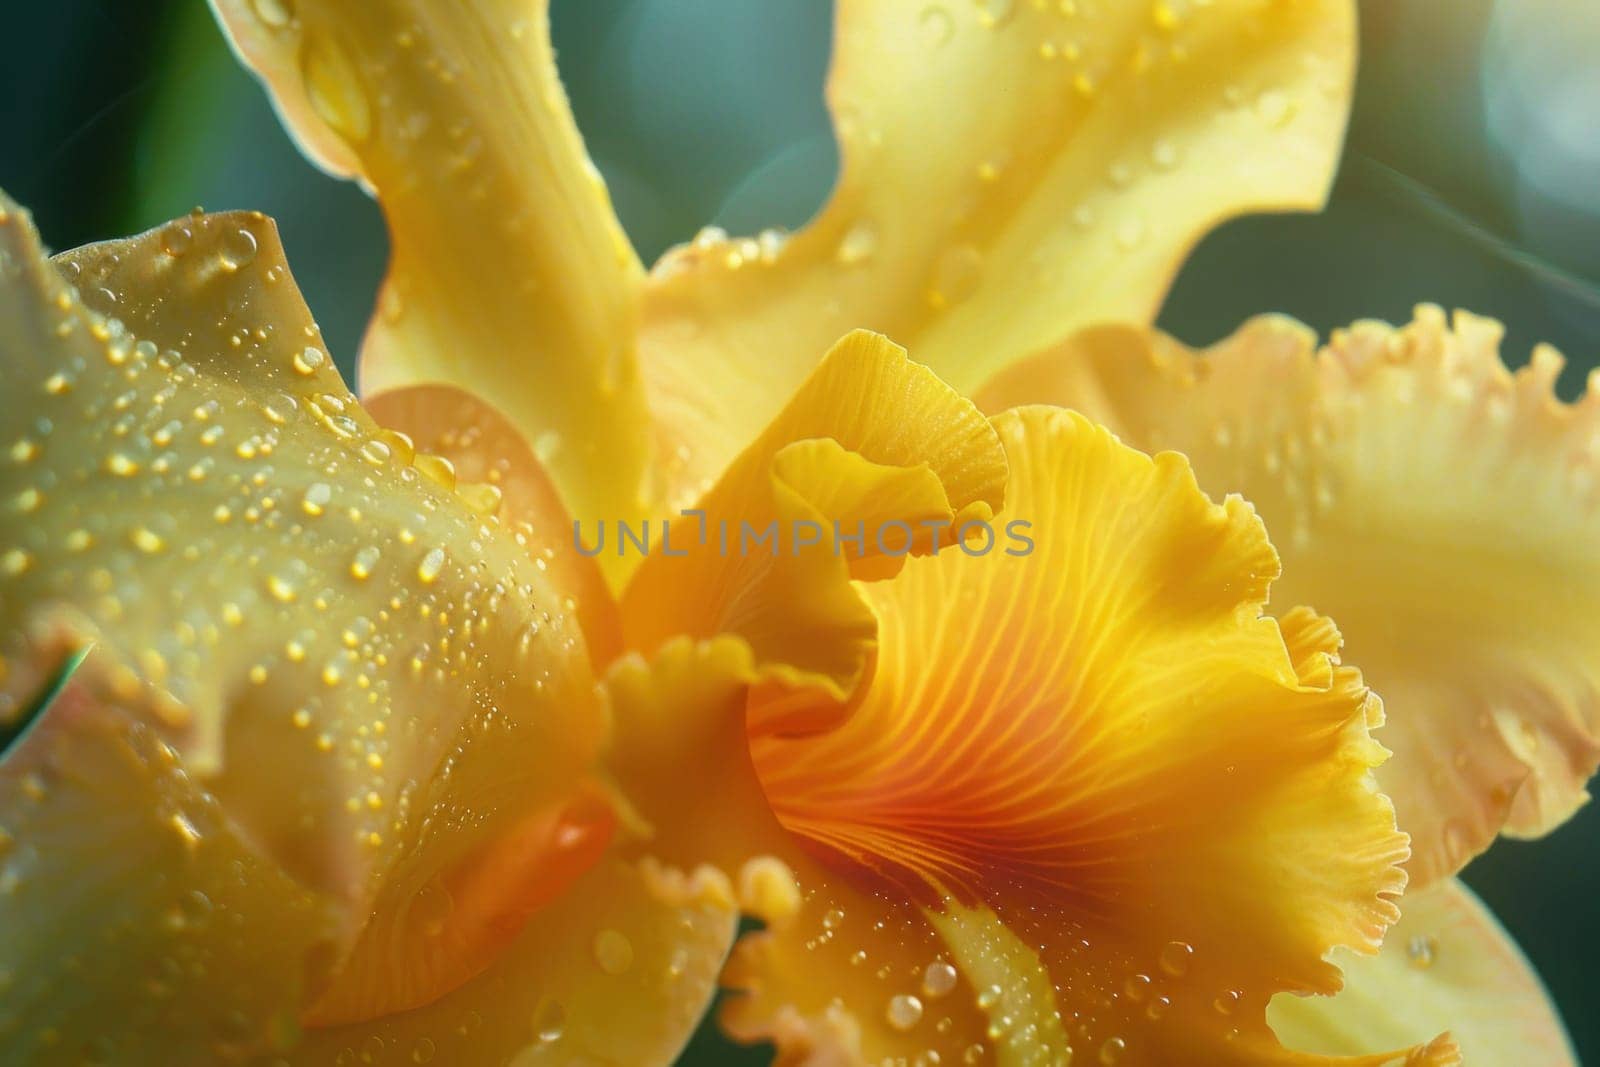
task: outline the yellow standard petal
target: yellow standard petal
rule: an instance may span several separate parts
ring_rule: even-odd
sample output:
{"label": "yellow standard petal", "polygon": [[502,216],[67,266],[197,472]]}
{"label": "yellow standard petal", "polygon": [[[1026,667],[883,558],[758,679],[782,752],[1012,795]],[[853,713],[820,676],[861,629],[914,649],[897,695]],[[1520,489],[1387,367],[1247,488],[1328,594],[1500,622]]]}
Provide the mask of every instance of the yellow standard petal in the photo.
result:
{"label": "yellow standard petal", "polygon": [[1590,548],[1600,536],[1600,388],[1569,406],[1552,395],[1562,358],[1546,347],[1513,376],[1500,360],[1500,325],[1462,313],[1451,327],[1438,308],[1423,307],[1403,330],[1368,322],[1338,333],[1320,353],[1309,331],[1280,319],[1259,319],[1201,356],[1163,336],[1125,329],[1096,330],[1003,375],[982,394],[989,410],[1042,400],[1076,407],[1140,448],[1175,448],[1189,455],[1202,485],[1212,492],[1239,492],[1255,503],[1277,538],[1286,565],[1275,603],[1311,605],[1338,618],[1356,660],[1392,711],[1381,738],[1396,756],[1377,773],[1413,840],[1412,881],[1424,885],[1457,870],[1502,832],[1537,836],[1559,824],[1588,797],[1584,786],[1600,761],[1600,619],[1591,608],[1600,594],[1600,566]]}
{"label": "yellow standard petal", "polygon": [[243,60],[264,80],[285,122],[311,158],[335,174],[358,177],[381,200],[393,246],[390,270],[362,351],[362,394],[434,381],[493,393],[509,418],[538,448],[568,505],[580,516],[632,516],[638,511],[647,437],[634,353],[642,269],[614,216],[603,183],[585,154],[557,75],[549,38],[546,0],[489,0],[420,4],[396,0],[271,0],[213,0],[212,6]]}
{"label": "yellow standard petal", "polygon": [[1369,958],[1341,952],[1336,958],[1344,971],[1345,987],[1335,998],[1304,998],[1280,994],[1269,1007],[1268,1019],[1281,1039],[1292,1048],[1333,1055],[1354,1055],[1394,1047],[1448,1026],[1459,1043],[1465,1064],[1524,1064],[1575,1067],[1578,1062],[1554,1007],[1526,959],[1485,906],[1462,883],[1452,880],[1407,895],[1401,900],[1402,918],[1389,932],[1381,952]]}
{"label": "yellow standard petal", "polygon": [[879,330],[900,341],[956,388],[969,391],[995,370],[1094,321],[1149,322],[1185,254],[1207,229],[1243,211],[1317,208],[1324,200],[1343,134],[1355,59],[1354,5],[1346,0],[1246,0],[1074,3],[841,0],[828,93],[843,157],[842,177],[820,216],[792,238],[728,239],[709,236],[664,257],[647,284],[640,354],[674,506],[692,499],[776,412],[831,340],[854,326]]}
{"label": "yellow standard petal", "polygon": [[[43,713],[0,764],[0,879],[15,907],[0,959],[7,982],[7,1047],[29,1050],[22,1062],[60,1063],[63,1049],[120,1063],[214,1062],[337,1045],[394,1063],[476,1037],[504,1060],[550,1044],[534,1021],[545,998],[577,1014],[629,994],[650,1006],[627,1028],[575,1019],[568,1048],[639,1062],[669,1062],[701,1009],[736,918],[727,893],[635,865],[597,864],[616,822],[592,769],[606,730],[570,588],[536,560],[481,493],[455,489],[447,464],[371,421],[342,385],[287,272],[271,224],[258,215],[192,216],[152,233],[45,261],[24,213],[0,201],[0,502],[0,708],[14,721],[80,649],[91,650],[63,697]],[[573,963],[604,929],[629,938],[641,970]],[[662,978],[676,959],[682,981]]]}

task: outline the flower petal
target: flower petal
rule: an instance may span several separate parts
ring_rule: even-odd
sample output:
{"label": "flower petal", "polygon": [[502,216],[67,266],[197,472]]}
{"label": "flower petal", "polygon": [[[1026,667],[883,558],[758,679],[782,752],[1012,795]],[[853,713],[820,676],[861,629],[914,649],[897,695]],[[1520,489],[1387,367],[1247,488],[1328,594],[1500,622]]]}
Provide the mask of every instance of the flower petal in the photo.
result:
{"label": "flower petal", "polygon": [[572,523],[551,480],[527,442],[503,414],[476,396],[450,386],[431,385],[394,389],[365,401],[366,410],[382,425],[407,434],[421,451],[448,460],[458,481],[488,502],[499,500],[499,519],[513,530],[540,569],[549,569],[554,585],[568,595],[567,610],[575,614],[583,630],[592,666],[599,672],[620,652],[620,624],[616,604],[595,561],[576,550],[572,535]]}
{"label": "flower petal", "polygon": [[0,880],[8,921],[0,926],[0,1034],[10,1062],[19,1064],[102,1063],[229,1063],[293,1040],[304,982],[318,976],[305,963],[335,949],[341,923],[330,903],[291,878],[242,837],[219,804],[185,774],[174,753],[140,717],[139,709],[101,705],[81,683],[71,683],[0,764]]}
{"label": "flower petal", "polygon": [[289,1062],[314,1067],[344,1062],[412,1067],[415,1063],[516,1065],[592,1063],[664,1067],[674,1061],[710,1003],[724,956],[737,928],[738,911],[726,879],[708,871],[686,876],[654,863],[609,857],[575,883],[560,899],[536,913],[492,967],[455,991],[422,1008],[354,1024],[309,1032]]}
{"label": "flower petal", "polygon": [[541,454],[569,506],[580,516],[632,516],[638,511],[647,439],[634,351],[642,270],[612,210],[603,184],[586,156],[562,90],[549,40],[547,0],[467,0],[446,4],[297,0],[293,5],[257,0],[212,0],[212,6],[242,58],[265,82],[285,123],[311,158],[337,175],[356,176],[379,197],[389,225],[393,260],[363,350],[361,384],[364,395],[428,381],[485,391],[491,381],[505,413]]}
{"label": "flower petal", "polygon": [[[1355,672],[1332,659],[1337,632],[1309,611],[1291,613],[1280,626],[1259,613],[1277,562],[1256,515],[1236,497],[1216,506],[1199,493],[1181,456],[1136,454],[1076,414],[1031,408],[995,420],[1012,468],[1003,519],[1029,520],[1036,550],[1022,557],[951,552],[910,562],[895,579],[862,587],[881,627],[873,676],[837,727],[805,734],[763,730],[759,697],[751,709],[754,767],[780,821],[842,875],[848,891],[815,898],[800,937],[815,940],[808,964],[796,950],[784,957],[796,973],[780,979],[802,1017],[822,1015],[860,951],[889,957],[870,1001],[850,1004],[867,1062],[933,1050],[952,1063],[973,1043],[992,1043],[1000,1062],[1020,1062],[1045,1042],[1135,1063],[1286,1062],[1263,1018],[1269,997],[1281,989],[1333,993],[1340,979],[1322,955],[1338,943],[1373,952],[1396,911],[1406,845],[1369,773],[1385,754],[1367,735],[1381,711]],[[980,1029],[913,1018],[903,999],[939,951],[965,977],[986,1022]],[[856,934],[825,939],[830,907],[843,912]],[[904,960],[894,942],[919,946]],[[765,1030],[744,1016],[745,1036]]]}
{"label": "flower petal", "polygon": [[1553,1067],[1576,1067],[1578,1062],[1554,1008],[1531,966],[1488,910],[1463,884],[1451,879],[1402,898],[1402,919],[1390,931],[1379,955],[1363,959],[1340,953],[1346,987],[1333,999],[1278,996],[1269,1007],[1269,1020],[1280,1038],[1291,1047],[1328,1054],[1358,1054],[1401,1044],[1449,1025],[1468,1064],[1536,1063]]}
{"label": "flower petal", "polygon": [[1310,332],[1280,319],[1259,319],[1200,357],[1165,337],[1127,329],[1088,330],[1065,346],[1002,375],[981,396],[987,410],[1046,400],[1080,409],[1138,447],[1182,449],[1209,492],[1240,492],[1255,503],[1281,543],[1286,573],[1274,592],[1279,604],[1310,604],[1338,618],[1356,658],[1393,713],[1381,737],[1396,757],[1377,774],[1416,850],[1408,867],[1416,886],[1450,875],[1505,831],[1535,836],[1561,823],[1587,796],[1584,785],[1600,761],[1600,621],[1591,607],[1600,593],[1600,565],[1590,548],[1600,536],[1600,387],[1573,406],[1557,402],[1552,392],[1561,357],[1545,348],[1513,376],[1498,357],[1499,324],[1462,314],[1450,329],[1440,309],[1424,306],[1408,328],[1359,323],[1316,354]]}
{"label": "flower petal", "polygon": [[[628,646],[649,655],[673,637],[711,638],[723,634],[742,637],[763,673],[825,684],[841,695],[851,689],[867,658],[875,623],[848,578],[883,574],[909,553],[929,550],[935,530],[986,520],[1000,502],[1005,478],[1005,457],[988,423],[970,403],[881,336],[858,330],[839,341],[766,431],[747,448],[694,510],[673,522],[657,552],[644,562],[625,591],[622,610]],[[847,544],[837,533],[861,535]]]}
{"label": "flower petal", "polygon": [[[440,466],[370,420],[340,383],[287,273],[271,225],[258,215],[198,216],[132,240],[81,250],[62,263],[110,320],[88,307],[44,258],[24,214],[0,201],[0,409],[7,435],[1,468],[0,707],[13,715],[69,653],[93,645],[84,684],[93,700],[156,733],[236,836],[305,891],[329,900],[341,923],[337,951],[315,968],[309,1020],[320,1023],[428,1002],[485,968],[529,914],[582,874],[611,831],[612,816],[585,784],[605,732],[581,635],[558,589],[500,523],[433,478]],[[444,892],[457,901],[437,939],[412,918],[416,899]],[[183,871],[148,872],[181,883]]]}
{"label": "flower petal", "polygon": [[1149,322],[1186,252],[1211,226],[1249,210],[1318,208],[1326,195],[1343,133],[1355,62],[1354,5],[1344,0],[1046,4],[1011,0],[932,5],[921,0],[845,0],[839,5],[829,96],[845,163],[838,185],[822,215],[791,239],[728,240],[709,235],[664,258],[647,282],[640,356],[676,506],[692,499],[779,408],[831,339],[853,326],[879,330],[906,344],[958,390],[970,390],[999,368],[1095,321]]}

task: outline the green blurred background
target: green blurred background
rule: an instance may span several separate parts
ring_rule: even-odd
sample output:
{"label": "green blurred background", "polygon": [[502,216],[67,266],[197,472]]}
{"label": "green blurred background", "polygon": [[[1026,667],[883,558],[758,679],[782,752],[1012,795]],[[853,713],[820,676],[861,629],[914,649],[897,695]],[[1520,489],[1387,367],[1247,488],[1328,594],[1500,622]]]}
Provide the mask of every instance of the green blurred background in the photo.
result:
{"label": "green blurred background", "polygon": [[[1600,355],[1600,0],[1385,0],[1363,3],[1363,67],[1350,140],[1330,209],[1320,216],[1267,217],[1235,221],[1207,239],[1185,268],[1161,316],[1164,327],[1193,344],[1214,341],[1256,312],[1285,311],[1324,331],[1365,316],[1404,322],[1420,300],[1473,309],[1508,323],[1508,358],[1520,364],[1536,341],[1551,341],[1570,356],[1562,392],[1572,397]],[[143,230],[194,207],[261,209],[278,220],[295,274],[347,375],[382,272],[386,238],[378,208],[354,187],[327,179],[298,157],[259,89],[230,56],[202,0],[55,0],[5,13],[0,30],[0,185],[33,210],[47,242],[58,248]],[[554,39],[577,117],[629,231],[646,261],[710,223],[738,232],[802,224],[825,198],[838,161],[820,94],[829,45],[831,5],[823,0],[553,0]],[[1582,1060],[1600,1060],[1600,832],[1600,811],[1592,807],[1544,842],[1503,842],[1465,873],[1530,955],[1562,1009]],[[686,1064],[760,1064],[767,1054],[723,1045],[707,1028],[684,1055]]]}

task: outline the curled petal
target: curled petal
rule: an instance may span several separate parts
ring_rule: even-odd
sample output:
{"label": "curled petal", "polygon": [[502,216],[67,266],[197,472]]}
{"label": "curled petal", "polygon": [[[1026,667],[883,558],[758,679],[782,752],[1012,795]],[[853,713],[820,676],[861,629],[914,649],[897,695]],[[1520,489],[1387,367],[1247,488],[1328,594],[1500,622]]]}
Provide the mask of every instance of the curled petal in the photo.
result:
{"label": "curled petal", "polygon": [[[896,578],[862,587],[880,625],[872,677],[838,724],[819,730],[763,729],[762,693],[752,700],[752,760],[777,816],[832,872],[776,953],[793,973],[761,969],[758,980],[784,989],[732,1010],[741,1035],[783,1037],[782,1018],[824,1018],[836,989],[876,992],[848,1003],[867,1063],[932,1050],[954,1063],[975,1043],[1005,1064],[1062,1048],[1132,1064],[1293,1062],[1265,1026],[1267,999],[1282,989],[1331,994],[1340,978],[1323,956],[1335,944],[1373,952],[1396,912],[1406,846],[1369,772],[1385,755],[1367,733],[1382,713],[1354,670],[1337,663],[1335,630],[1307,610],[1275,621],[1259,613],[1278,564],[1257,517],[1240,499],[1211,504],[1179,455],[1142,456],[1073,413],[1034,407],[995,420],[1012,469],[1002,520],[1028,519],[1035,550],[1019,557],[950,551],[910,562]],[[931,967],[953,1006],[908,1005]],[[1419,1062],[1451,1062],[1447,1040],[1417,1054]]]}
{"label": "curled petal", "polygon": [[1504,832],[1533,836],[1557,826],[1588,797],[1584,786],[1600,761],[1600,619],[1591,607],[1600,591],[1600,566],[1590,548],[1600,534],[1600,388],[1568,406],[1552,395],[1562,359],[1547,347],[1513,375],[1500,360],[1498,324],[1462,313],[1451,327],[1438,308],[1422,307],[1411,326],[1359,323],[1317,352],[1309,331],[1280,319],[1258,319],[1201,356],[1158,334],[1119,328],[1093,330],[1000,376],[981,396],[988,410],[1041,400],[1076,407],[1138,447],[1181,449],[1209,492],[1241,492],[1257,506],[1279,541],[1285,564],[1275,603],[1311,605],[1338,618],[1355,658],[1392,711],[1380,736],[1396,757],[1377,772],[1414,844],[1409,870],[1416,886],[1450,875]]}
{"label": "curled petal", "polygon": [[1402,898],[1402,918],[1390,931],[1378,956],[1362,958],[1340,953],[1339,962],[1344,971],[1345,988],[1334,998],[1304,998],[1282,995],[1274,999],[1267,1016],[1278,1036],[1290,1047],[1331,1055],[1356,1055],[1414,1040],[1449,1025],[1467,1064],[1536,1063],[1553,1067],[1576,1067],[1578,1062],[1554,1007],[1526,959],[1486,907],[1462,884],[1451,879]]}
{"label": "curled petal", "polygon": [[1006,459],[989,424],[967,401],[883,337],[858,330],[839,341],[789,404],[692,511],[677,519],[626,589],[622,603],[628,646],[649,655],[670,638],[736,635],[747,643],[761,672],[795,681],[817,681],[843,696],[860,676],[872,641],[874,620],[848,579],[888,574],[909,554],[929,551],[939,530],[948,544],[963,525],[991,517],[1003,494]]}
{"label": "curled petal", "polygon": [[388,221],[392,248],[391,267],[362,351],[362,394],[431,381],[486,391],[489,382],[506,416],[538,448],[566,502],[579,516],[632,517],[640,507],[647,441],[634,350],[642,270],[613,213],[603,184],[586,156],[559,80],[549,37],[547,0],[472,0],[464,2],[297,0],[292,6],[251,0],[213,0],[212,6],[243,60],[264,80],[284,121],[310,157],[335,174],[357,177],[378,196]]}
{"label": "curled petal", "polygon": [[[343,387],[286,272],[271,224],[257,215],[196,216],[139,238],[78,251],[61,264],[87,295],[81,298],[43,256],[24,213],[0,201],[0,405],[6,437],[1,465],[0,708],[16,716],[67,656],[93,646],[77,689],[104,714],[83,744],[147,750],[156,742],[203,797],[217,831],[332,912],[337,936],[309,959],[299,1020],[317,1026],[425,1005],[486,969],[530,915],[585,873],[612,830],[612,815],[586,782],[605,732],[580,629],[563,607],[564,594],[497,520],[451,488],[440,464],[373,423]],[[169,850],[135,873],[167,887],[185,886],[204,875]],[[127,980],[156,960],[131,950],[106,961]],[[419,901],[444,895],[454,906],[434,924],[417,921]],[[68,950],[28,934],[15,951]],[[51,867],[37,887],[45,895],[69,872]],[[107,885],[128,857],[106,849]],[[247,919],[229,937],[272,937]],[[16,837],[25,850],[53,849],[52,839]],[[88,858],[70,877],[100,879]],[[141,756],[149,776],[163,771],[158,760]],[[116,789],[139,800],[136,781]],[[239,1043],[270,1039],[252,1030]]]}
{"label": "curled petal", "polygon": [[867,327],[898,339],[959,390],[971,390],[996,370],[1093,321],[1148,322],[1186,252],[1209,228],[1237,213],[1320,207],[1337,161],[1355,65],[1354,5],[1345,0],[1119,3],[927,3],[922,0],[844,0],[839,4],[828,93],[843,157],[840,181],[822,215],[791,238],[727,239],[709,235],[663,258],[647,283],[640,357],[674,505],[693,499],[782,405],[828,342],[848,328]]}

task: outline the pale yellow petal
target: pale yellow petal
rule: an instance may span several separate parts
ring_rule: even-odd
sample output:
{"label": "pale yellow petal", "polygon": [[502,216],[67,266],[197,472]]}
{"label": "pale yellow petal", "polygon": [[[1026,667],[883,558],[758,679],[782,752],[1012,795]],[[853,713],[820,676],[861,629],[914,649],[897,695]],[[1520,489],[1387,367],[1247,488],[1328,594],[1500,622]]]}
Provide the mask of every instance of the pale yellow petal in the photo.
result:
{"label": "pale yellow petal", "polygon": [[1337,959],[1344,972],[1345,988],[1334,998],[1304,998],[1280,994],[1269,1007],[1268,1019],[1281,1040],[1293,1048],[1333,1055],[1356,1055],[1407,1043],[1448,1027],[1461,1047],[1464,1063],[1488,1067],[1538,1063],[1542,1067],[1576,1067],[1578,1062],[1554,1007],[1527,960],[1485,906],[1466,887],[1451,879],[1401,899],[1402,919],[1388,932],[1382,952],[1370,958],[1341,953]]}
{"label": "pale yellow petal", "polygon": [[[358,1018],[431,1001],[488,967],[527,918],[584,873],[612,831],[612,813],[585,782],[606,731],[580,629],[563,605],[567,597],[498,520],[440,481],[440,466],[372,422],[343,387],[286,272],[271,224],[257,215],[191,216],[181,240],[169,229],[75,253],[62,263],[87,294],[81,298],[43,256],[25,214],[0,201],[0,409],[6,434],[0,472],[0,695],[8,720],[24,710],[66,657],[92,646],[80,687],[112,724],[84,743],[130,749],[135,728],[151,733],[223,837],[238,839],[260,866],[332,909],[336,939],[303,965],[309,988],[285,990],[303,1022]],[[62,878],[116,880],[128,858],[108,849],[104,863],[39,874],[41,902]],[[155,957],[132,950],[98,961],[133,991]],[[434,934],[414,917],[415,901],[444,893],[456,901]],[[183,863],[138,871],[169,891],[189,884]],[[40,927],[46,942],[24,941],[19,952],[74,951],[69,935]],[[23,855],[61,847],[44,827],[13,842]],[[219,998],[190,1004],[198,1028],[212,1027],[227,1005]],[[252,946],[272,924],[215,928]],[[180,838],[190,833],[177,814],[144,809],[128,817],[166,819]],[[149,886],[127,885],[129,904],[155,899]],[[137,799],[137,781],[107,787]],[[14,804],[0,824],[20,822]]]}
{"label": "pale yellow petal", "polygon": [[213,0],[212,6],[242,58],[264,80],[285,122],[312,158],[336,174],[355,176],[377,195],[390,224],[391,266],[362,352],[362,394],[427,382],[449,383],[492,398],[546,461],[565,502],[580,516],[632,516],[639,510],[647,437],[634,353],[642,270],[612,211],[606,191],[583,149],[557,74],[549,37],[547,0],[475,0],[421,4],[398,0],[269,0]]}
{"label": "pale yellow petal", "polygon": [[1127,329],[1094,330],[1001,376],[981,394],[988,410],[1041,400],[1076,407],[1140,448],[1176,448],[1188,455],[1208,492],[1240,492],[1260,509],[1284,558],[1284,577],[1274,590],[1275,605],[1308,604],[1337,618],[1355,659],[1391,710],[1380,737],[1396,757],[1377,773],[1413,840],[1412,881],[1422,885],[1454,872],[1502,832],[1536,836],[1557,825],[1587,798],[1585,784],[1600,761],[1600,567],[1591,547],[1600,536],[1600,388],[1569,406],[1551,392],[1562,359],[1547,348],[1513,376],[1500,360],[1498,323],[1462,314],[1451,327],[1440,310],[1425,306],[1403,330],[1368,322],[1338,333],[1320,354],[1309,331],[1280,319],[1259,319],[1201,356],[1165,337]]}
{"label": "pale yellow petal", "polygon": [[970,390],[999,368],[1094,321],[1149,322],[1184,256],[1204,232],[1228,217],[1252,210],[1310,209],[1321,205],[1337,160],[1353,78],[1355,6],[1347,0],[1178,0],[1102,2],[843,0],[838,7],[828,94],[843,154],[842,176],[821,216],[789,239],[701,239],[663,258],[647,284],[640,355],[673,505],[692,499],[776,412],[833,338],[855,326],[878,330],[899,341],[959,390]]}

